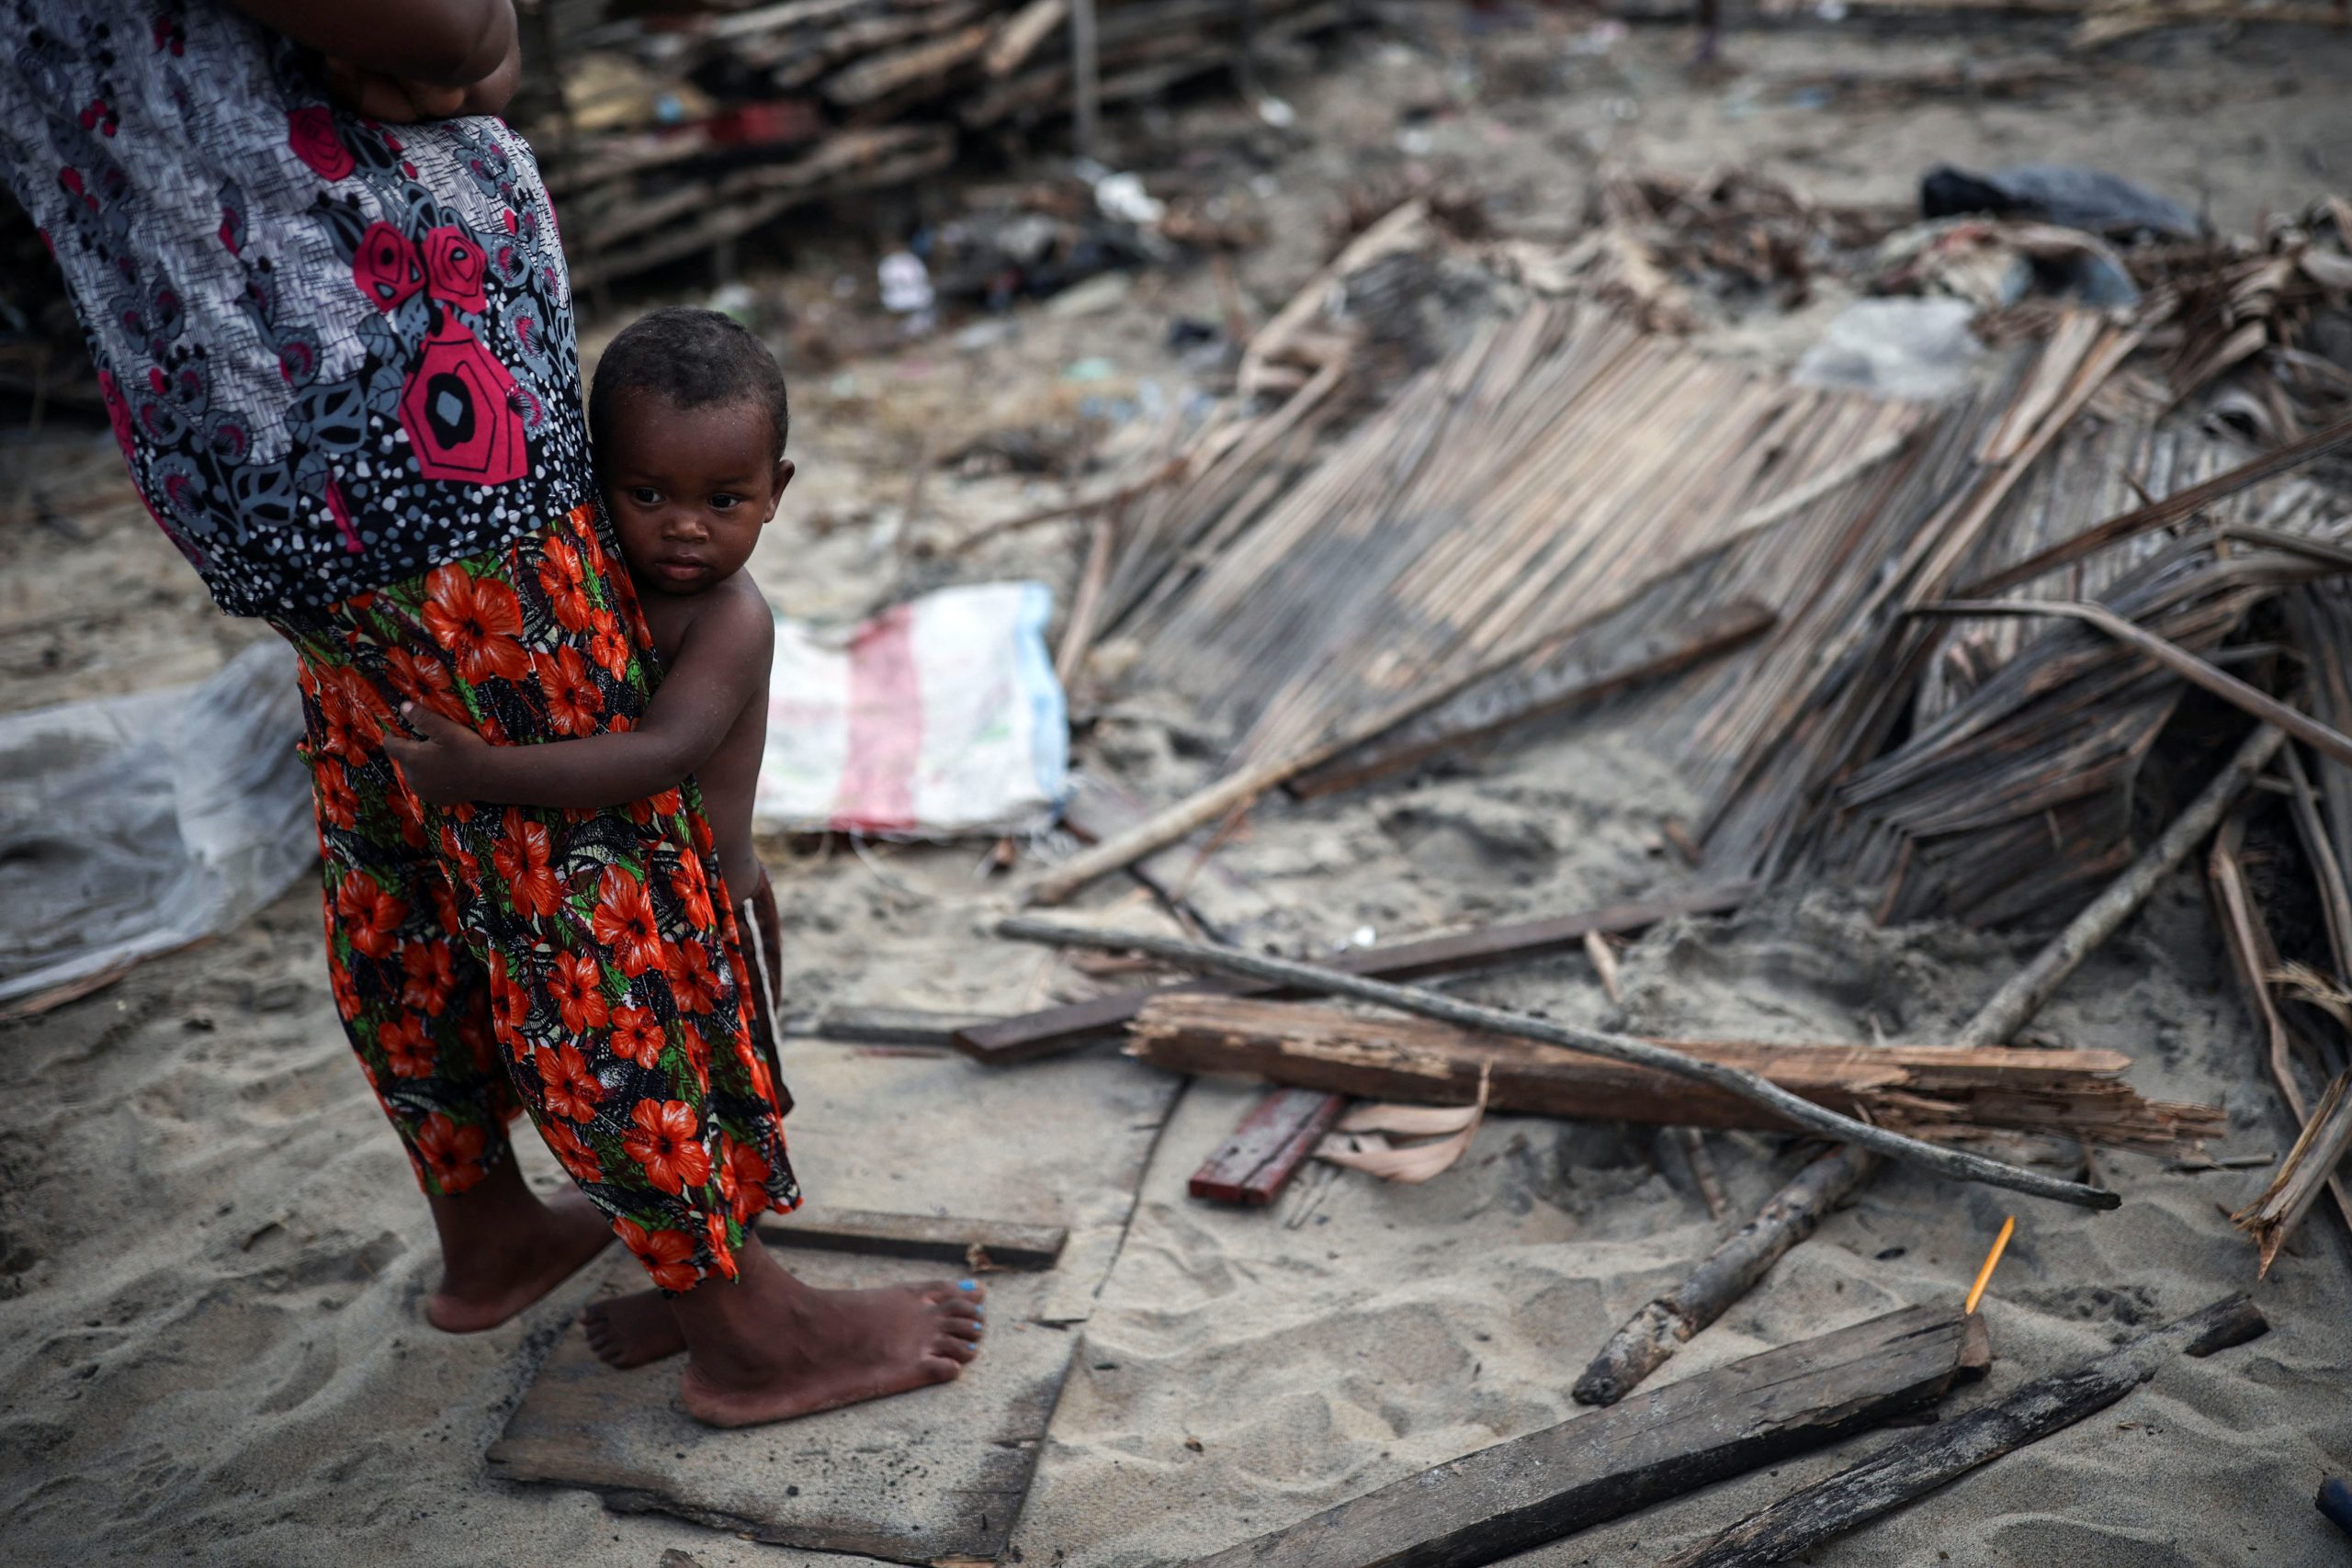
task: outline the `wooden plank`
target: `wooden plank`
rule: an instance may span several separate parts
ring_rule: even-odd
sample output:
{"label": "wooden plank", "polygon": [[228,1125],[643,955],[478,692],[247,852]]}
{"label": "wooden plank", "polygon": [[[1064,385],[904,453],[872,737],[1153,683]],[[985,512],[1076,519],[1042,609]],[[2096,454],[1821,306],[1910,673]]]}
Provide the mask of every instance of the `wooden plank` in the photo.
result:
{"label": "wooden plank", "polygon": [[1257,1207],[1269,1206],[1329,1130],[1348,1100],[1346,1096],[1285,1089],[1265,1097],[1245,1118],[1234,1133],[1190,1178],[1188,1190],[1194,1198]]}
{"label": "wooden plank", "polygon": [[[1321,1092],[1430,1104],[1472,1104],[1483,1077],[1493,1111],[1629,1121],[1663,1125],[1788,1130],[1773,1111],[1727,1090],[1577,1050],[1412,1018],[1351,1012],[1314,1004],[1181,992],[1154,1000],[1136,1021],[1129,1053],[1148,1065],[1188,1073],[1237,1075]],[[2220,1110],[2143,1100],[2120,1078],[2131,1059],[2112,1051],[1934,1045],[1866,1045],[1679,1041],[1650,1042],[1688,1058],[1749,1072],[1809,1102],[1921,1136],[1950,1140],[1994,1131],[2057,1132],[2089,1142],[2168,1154],[2224,1129]]]}
{"label": "wooden plank", "polygon": [[951,1263],[961,1267],[1041,1269],[1053,1267],[1068,1241],[1065,1228],[967,1217],[922,1215],[845,1209],[823,1209],[763,1221],[761,1233],[776,1246]]}
{"label": "wooden plank", "polygon": [[1894,1443],[1856,1466],[1797,1493],[1668,1559],[1663,1568],[1740,1568],[1783,1562],[1932,1491],[1967,1472],[2104,1410],[2154,1375],[2174,1355],[2206,1356],[2260,1337],[2268,1327],[2260,1309],[2241,1294],[2143,1335],[2086,1364],[2028,1383],[2007,1397]]}
{"label": "wooden plank", "polygon": [[1289,791],[1305,799],[1348,789],[1445,754],[1478,745],[1514,728],[1668,676],[1724,652],[1774,627],[1778,617],[1762,604],[1741,602],[1706,611],[1688,624],[1657,629],[1627,648],[1589,652],[1575,649],[1528,669],[1514,669],[1362,749],[1290,781]]}
{"label": "wooden plank", "polygon": [[1964,1318],[1949,1307],[1913,1307],[1727,1365],[1414,1475],[1196,1563],[1194,1568],[1473,1568],[1815,1448],[1938,1400],[1957,1380],[1981,1372],[1990,1359],[1980,1317]]}
{"label": "wooden plank", "polygon": [[[1353,953],[1333,960],[1333,966],[1350,973],[1386,978],[1408,978],[1460,973],[1519,963],[1580,947],[1588,933],[1625,934],[1677,915],[1718,913],[1738,907],[1753,890],[1747,883],[1706,887],[1534,921],[1509,923]],[[1184,991],[1209,991],[1250,996],[1294,995],[1268,983],[1205,979],[1179,985],[1113,994],[956,1032],[953,1043],[973,1058],[992,1063],[1020,1062],[1061,1052],[1111,1035],[1129,1022],[1155,998]]]}
{"label": "wooden plank", "polygon": [[[486,1457],[492,1476],[594,1492],[613,1512],[663,1512],[761,1542],[917,1564],[1003,1560],[1079,1335],[1040,1321],[1055,1313],[1058,1272],[1008,1272],[989,1276],[989,1335],[981,1359],[959,1381],[768,1427],[725,1430],[700,1426],[677,1406],[677,1359],[617,1371],[594,1358],[578,1324],[566,1325]],[[912,1282],[937,1276],[941,1264],[793,1249],[779,1255],[793,1274],[826,1289]],[[642,1291],[645,1272],[617,1247],[594,1266],[611,1292]]]}

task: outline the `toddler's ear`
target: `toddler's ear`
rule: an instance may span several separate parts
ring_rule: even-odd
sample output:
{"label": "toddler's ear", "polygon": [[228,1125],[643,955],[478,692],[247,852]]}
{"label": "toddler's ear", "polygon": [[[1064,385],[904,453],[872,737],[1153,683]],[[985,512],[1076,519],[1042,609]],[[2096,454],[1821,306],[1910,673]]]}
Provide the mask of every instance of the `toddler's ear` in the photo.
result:
{"label": "toddler's ear", "polygon": [[789,458],[779,458],[776,464],[771,491],[771,500],[768,519],[772,519],[784,493],[797,471],[795,463]]}

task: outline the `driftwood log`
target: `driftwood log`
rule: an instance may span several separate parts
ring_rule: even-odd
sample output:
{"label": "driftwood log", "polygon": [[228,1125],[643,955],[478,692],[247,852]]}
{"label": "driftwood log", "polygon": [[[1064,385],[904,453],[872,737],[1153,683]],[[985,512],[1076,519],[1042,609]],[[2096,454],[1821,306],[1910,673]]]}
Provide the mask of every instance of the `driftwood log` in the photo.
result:
{"label": "driftwood log", "polygon": [[1193,1568],[1472,1568],[1799,1453],[1938,1400],[1957,1380],[1981,1374],[1990,1359],[1981,1317],[1962,1317],[1949,1308],[1917,1307],[1765,1352],[1410,1476],[1289,1527],[1199,1561]]}
{"label": "driftwood log", "polygon": [[1581,1404],[1607,1406],[1619,1402],[1685,1343],[1735,1303],[1789,1250],[1814,1232],[1822,1219],[1862,1182],[1877,1164],[1875,1155],[1843,1145],[1810,1162],[1791,1183],[1773,1195],[1747,1224],[1719,1246],[1690,1276],[1667,1293],[1649,1302],[1613,1335],[1574,1385],[1573,1397]]}
{"label": "driftwood log", "polygon": [[1845,1472],[1792,1495],[1733,1527],[1671,1557],[1664,1568],[1740,1568],[1781,1562],[1919,1497],[1974,1468],[2079,1422],[2120,1400],[2177,1354],[2203,1357],[2260,1337],[2268,1327],[2261,1312],[2246,1296],[2233,1296],[2144,1335],[2085,1365],[2028,1383],[2005,1398],[1901,1439]]}

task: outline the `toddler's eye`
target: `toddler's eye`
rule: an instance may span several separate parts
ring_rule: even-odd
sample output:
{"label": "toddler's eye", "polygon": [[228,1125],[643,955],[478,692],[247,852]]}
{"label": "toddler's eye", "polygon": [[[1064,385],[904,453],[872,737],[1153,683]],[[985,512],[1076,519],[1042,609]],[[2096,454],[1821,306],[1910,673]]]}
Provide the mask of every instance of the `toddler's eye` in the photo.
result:
{"label": "toddler's eye", "polygon": [[741,498],[729,493],[714,494],[710,499],[709,503],[714,510],[724,511],[732,509],[741,503]]}
{"label": "toddler's eye", "polygon": [[629,499],[637,504],[643,506],[650,506],[658,504],[662,498],[660,492],[649,487],[637,487],[628,491]]}

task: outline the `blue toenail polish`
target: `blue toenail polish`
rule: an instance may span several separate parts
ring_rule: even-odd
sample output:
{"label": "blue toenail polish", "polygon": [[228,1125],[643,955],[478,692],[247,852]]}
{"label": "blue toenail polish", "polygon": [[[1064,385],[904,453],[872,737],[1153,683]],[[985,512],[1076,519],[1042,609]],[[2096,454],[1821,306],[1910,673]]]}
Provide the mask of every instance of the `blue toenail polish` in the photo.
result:
{"label": "blue toenail polish", "polygon": [[965,1279],[959,1282],[958,1288],[963,1291],[968,1292],[976,1291],[977,1287],[976,1281],[971,1279]]}

